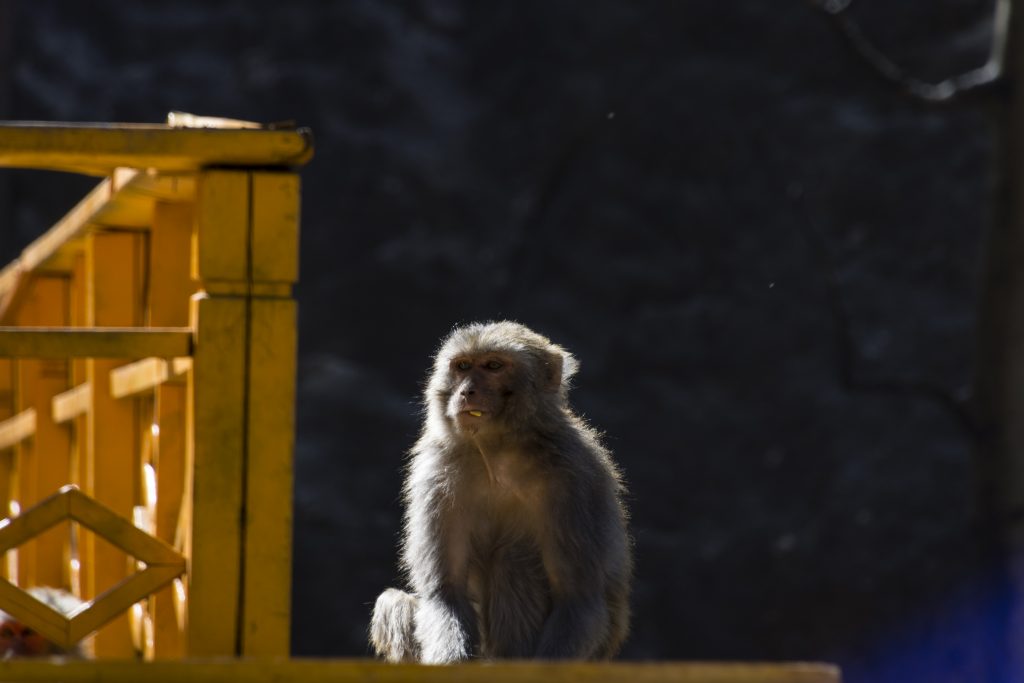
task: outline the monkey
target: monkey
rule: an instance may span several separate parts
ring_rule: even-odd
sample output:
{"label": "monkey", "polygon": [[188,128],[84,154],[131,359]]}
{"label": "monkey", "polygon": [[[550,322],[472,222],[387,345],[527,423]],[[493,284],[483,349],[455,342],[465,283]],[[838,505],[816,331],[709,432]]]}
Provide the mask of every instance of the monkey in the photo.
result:
{"label": "monkey", "polygon": [[623,478],[599,434],[569,408],[568,390],[579,365],[571,353],[520,323],[501,321],[456,327],[439,347],[424,394],[425,414],[421,434],[409,454],[403,491],[405,509],[401,563],[412,591],[389,588],[378,597],[371,616],[370,641],[376,654],[391,662],[453,663],[473,658],[608,659],[617,653],[628,632],[633,561]]}
{"label": "monkey", "polygon": [[[0,611],[0,653],[4,659],[15,657],[39,657],[60,656],[71,659],[92,658],[92,649],[91,638],[80,642],[66,649],[52,642],[31,628],[10,615]],[[37,586],[26,590],[32,596],[66,617],[75,612],[84,605],[83,601],[63,589],[44,586]]]}

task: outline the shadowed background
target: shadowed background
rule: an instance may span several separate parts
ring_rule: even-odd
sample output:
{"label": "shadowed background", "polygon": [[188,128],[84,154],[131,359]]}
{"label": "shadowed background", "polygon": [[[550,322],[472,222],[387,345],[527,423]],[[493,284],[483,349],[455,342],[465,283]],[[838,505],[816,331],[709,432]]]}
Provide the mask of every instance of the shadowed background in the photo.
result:
{"label": "shadowed background", "polygon": [[[132,3],[0,0],[0,117],[76,121],[161,121],[170,109],[264,121],[292,119],[315,130],[317,157],[303,172],[303,196],[293,650],[296,655],[365,656],[368,612],[379,590],[400,581],[396,564],[402,456],[417,434],[420,388],[437,342],[456,322],[516,318],[571,349],[583,364],[573,393],[576,408],[605,433],[628,478],[637,554],[633,633],[622,656],[633,659],[824,659],[842,664],[846,681],[971,681],[983,667],[981,648],[989,612],[971,527],[971,438],[953,404],[970,383],[981,247],[989,204],[990,132],[980,109],[922,108],[872,76],[806,2],[470,0]],[[934,80],[981,64],[988,54],[991,2],[980,0],[865,3],[855,16],[895,60]],[[63,214],[96,180],[48,173],[4,171],[0,178],[0,254],[4,263]]]}

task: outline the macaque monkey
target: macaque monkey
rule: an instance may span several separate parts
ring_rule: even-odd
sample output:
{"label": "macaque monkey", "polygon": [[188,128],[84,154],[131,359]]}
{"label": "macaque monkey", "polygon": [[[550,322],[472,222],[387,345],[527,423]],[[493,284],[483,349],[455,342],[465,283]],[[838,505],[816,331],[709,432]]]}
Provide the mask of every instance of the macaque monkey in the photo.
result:
{"label": "macaque monkey", "polygon": [[[60,656],[77,659],[92,657],[91,639],[80,642],[69,649],[56,645],[34,630],[6,613],[0,611],[0,653],[4,659],[15,657],[39,657]],[[56,611],[67,616],[83,605],[83,601],[63,589],[39,586],[27,589],[27,592]]]}
{"label": "macaque monkey", "polygon": [[628,631],[632,554],[620,473],[597,433],[569,409],[567,393],[578,363],[567,351],[519,323],[499,322],[455,328],[439,350],[425,393],[426,415],[420,438],[411,451],[404,488],[405,519],[401,561],[413,591],[387,590],[376,600],[369,634],[374,651],[387,660],[441,664],[481,658],[604,659],[617,653]]}

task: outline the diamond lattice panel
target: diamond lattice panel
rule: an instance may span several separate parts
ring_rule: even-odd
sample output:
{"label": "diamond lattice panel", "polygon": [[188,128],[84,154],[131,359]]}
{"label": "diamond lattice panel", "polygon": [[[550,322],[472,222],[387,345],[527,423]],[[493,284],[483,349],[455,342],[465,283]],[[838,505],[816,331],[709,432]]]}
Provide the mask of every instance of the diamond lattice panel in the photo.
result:
{"label": "diamond lattice panel", "polygon": [[16,517],[0,521],[0,554],[30,540],[58,523],[68,520],[76,521],[144,564],[145,569],[128,577],[69,615],[63,615],[5,579],[0,578],[0,606],[10,614],[60,646],[68,648],[129,608],[185,572],[185,559],[166,543],[143,532],[108,508],[90,498],[73,486],[68,486]]}

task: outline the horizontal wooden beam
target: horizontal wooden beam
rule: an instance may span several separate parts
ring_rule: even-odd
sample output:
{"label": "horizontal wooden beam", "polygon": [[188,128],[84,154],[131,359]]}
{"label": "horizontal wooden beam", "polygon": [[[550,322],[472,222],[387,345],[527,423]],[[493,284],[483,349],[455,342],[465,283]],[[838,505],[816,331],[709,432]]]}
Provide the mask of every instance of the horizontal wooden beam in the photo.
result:
{"label": "horizontal wooden beam", "polygon": [[151,168],[164,172],[192,171],[211,166],[258,167],[291,167],[305,165],[314,153],[309,129],[277,130],[191,128],[175,128],[164,125],[112,123],[92,124],[9,122],[0,125],[0,166],[71,171],[101,176],[110,174],[117,167]]}
{"label": "horizontal wooden beam", "polygon": [[53,397],[52,402],[52,413],[55,423],[63,423],[71,420],[91,410],[92,402],[92,388],[90,383],[86,382]]}
{"label": "horizontal wooden beam", "polygon": [[10,448],[25,439],[35,435],[37,424],[37,415],[34,408],[29,408],[7,419],[0,423],[0,449]]}
{"label": "horizontal wooden beam", "polygon": [[110,381],[111,395],[115,398],[122,398],[150,391],[160,384],[181,376],[191,368],[191,358],[179,358],[169,361],[159,358],[147,358],[136,362],[116,368],[110,372]]}
{"label": "horizontal wooden beam", "polygon": [[100,358],[144,358],[152,356],[164,358],[172,358],[192,355],[192,331],[188,328],[41,328],[0,327],[0,357],[55,358],[63,359],[87,357]]}
{"label": "horizontal wooden beam", "polygon": [[278,683],[283,681],[309,683],[519,683],[525,681],[546,681],[552,683],[604,682],[609,683],[840,683],[840,673],[837,667],[822,664],[642,663],[597,663],[499,662],[483,664],[474,663],[449,666],[396,665],[369,660],[261,659],[164,661],[142,662],[109,660],[89,661],[62,660],[50,661],[13,658],[0,661],[0,679],[6,681],[37,682],[60,680],[66,683],[134,683],[143,680],[153,683],[175,683],[186,680],[192,683]]}

